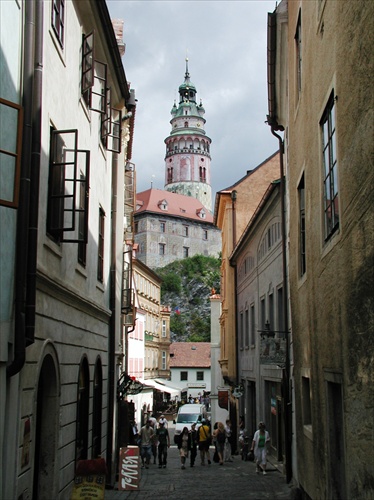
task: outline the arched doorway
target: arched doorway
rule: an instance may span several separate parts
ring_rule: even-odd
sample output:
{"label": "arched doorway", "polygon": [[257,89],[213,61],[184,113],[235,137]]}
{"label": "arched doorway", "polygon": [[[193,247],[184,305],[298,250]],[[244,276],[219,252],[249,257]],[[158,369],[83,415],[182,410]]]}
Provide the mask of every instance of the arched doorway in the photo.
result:
{"label": "arched doorway", "polygon": [[55,361],[51,354],[47,354],[44,358],[40,372],[37,388],[35,435],[35,450],[34,469],[33,492],[33,500],[38,500],[49,499],[54,496],[54,486],[55,466],[57,443],[57,438],[59,407],[59,398],[58,379]]}
{"label": "arched doorway", "polygon": [[101,360],[102,359],[98,358],[95,365],[94,381],[93,394],[93,410],[92,433],[92,458],[98,458],[101,454],[101,440],[102,436],[101,432],[102,424],[102,367]]}
{"label": "arched doorway", "polygon": [[75,463],[77,464],[79,460],[84,460],[88,458],[88,434],[89,412],[89,369],[87,359],[83,358],[80,365],[78,379],[77,407],[76,428],[76,458]]}

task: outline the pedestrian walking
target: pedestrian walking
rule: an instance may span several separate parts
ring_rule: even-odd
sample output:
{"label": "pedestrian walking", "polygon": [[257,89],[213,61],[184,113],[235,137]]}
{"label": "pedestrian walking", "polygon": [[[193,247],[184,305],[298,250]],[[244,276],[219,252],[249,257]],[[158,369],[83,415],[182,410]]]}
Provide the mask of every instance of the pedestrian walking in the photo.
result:
{"label": "pedestrian walking", "polygon": [[262,470],[264,475],[266,475],[267,453],[267,448],[270,441],[270,437],[265,425],[263,422],[260,422],[257,430],[254,435],[251,449],[254,453],[256,465],[256,473],[258,473]]}
{"label": "pedestrian walking", "polygon": [[201,425],[199,429],[199,448],[201,459],[201,465],[205,466],[205,457],[209,466],[211,463],[209,450],[211,439],[210,428],[206,420],[203,420]]}
{"label": "pedestrian walking", "polygon": [[219,465],[223,465],[224,459],[224,452],[226,439],[226,435],[225,428],[222,422],[218,422],[217,424],[217,428],[215,429],[213,433],[213,437],[215,438],[216,448],[218,454],[219,460]]}
{"label": "pedestrian walking", "polygon": [[129,432],[129,437],[128,439],[129,445],[137,445],[138,443],[139,438],[138,429],[136,424],[134,420],[132,420],[130,421]]}
{"label": "pedestrian walking", "polygon": [[231,444],[232,436],[232,426],[231,421],[227,418],[224,428],[226,436],[225,442],[224,453],[224,461],[227,462],[231,462],[233,461],[232,456],[232,448]]}
{"label": "pedestrian walking", "polygon": [[151,425],[151,421],[147,420],[146,424],[142,427],[140,432],[141,446],[141,452],[142,468],[149,468],[149,466],[152,454],[152,439],[154,434],[154,430]]}
{"label": "pedestrian walking", "polygon": [[168,422],[164,415],[162,413],[161,417],[160,415],[159,424],[163,424],[165,428],[168,428]]}
{"label": "pedestrian walking", "polygon": [[189,432],[187,427],[184,427],[182,433],[178,436],[177,441],[177,445],[179,450],[181,462],[181,469],[185,469],[185,462],[189,455],[189,450],[191,447],[191,436]]}
{"label": "pedestrian walking", "polygon": [[190,434],[191,438],[190,453],[190,467],[194,467],[195,462],[197,454],[198,436],[198,432],[196,429],[196,423],[191,424],[191,430]]}
{"label": "pedestrian walking", "polygon": [[170,448],[170,439],[168,431],[163,422],[160,421],[159,427],[156,431],[156,435],[158,440],[158,456],[159,468],[166,468],[167,464],[167,460],[168,448]]}
{"label": "pedestrian walking", "polygon": [[157,455],[158,443],[157,432],[157,428],[154,428],[154,433],[152,437],[151,443],[151,447],[153,459],[153,463],[156,464]]}

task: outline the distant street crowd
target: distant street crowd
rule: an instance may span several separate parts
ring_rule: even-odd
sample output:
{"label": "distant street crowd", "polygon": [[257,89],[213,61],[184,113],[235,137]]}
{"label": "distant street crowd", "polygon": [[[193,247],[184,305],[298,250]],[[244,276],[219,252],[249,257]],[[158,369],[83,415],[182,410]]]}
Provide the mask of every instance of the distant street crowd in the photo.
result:
{"label": "distant street crowd", "polygon": [[[190,430],[185,426],[181,433],[174,437],[179,451],[182,470],[186,468],[189,459],[189,466],[193,468],[199,455],[201,466],[211,465],[212,461],[222,466],[224,462],[233,462],[232,449],[236,448],[233,442],[232,425],[229,419],[224,423],[216,422],[212,428],[209,419],[203,419],[197,429],[197,423],[192,423]],[[160,468],[167,468],[168,450],[170,446],[170,438],[168,428],[168,421],[162,414],[158,421],[153,414],[147,420],[145,425],[139,430],[135,422],[131,422],[131,441],[139,446],[142,468],[148,469],[152,462]],[[256,464],[256,472],[266,475],[267,451],[270,441],[270,436],[263,421],[259,423],[258,429],[250,440],[244,424],[245,419],[241,418],[239,424],[239,437],[240,453],[243,460],[254,460]],[[214,450],[210,449],[213,444]]]}

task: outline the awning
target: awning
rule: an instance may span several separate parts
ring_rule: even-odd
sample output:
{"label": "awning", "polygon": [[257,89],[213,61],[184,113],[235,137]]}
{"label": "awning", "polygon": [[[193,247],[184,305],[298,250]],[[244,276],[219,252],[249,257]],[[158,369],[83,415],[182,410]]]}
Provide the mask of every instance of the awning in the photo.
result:
{"label": "awning", "polygon": [[180,390],[178,389],[169,387],[166,385],[161,384],[157,382],[153,379],[141,379],[143,384],[154,388],[163,392],[169,393],[172,396],[179,396],[180,398]]}

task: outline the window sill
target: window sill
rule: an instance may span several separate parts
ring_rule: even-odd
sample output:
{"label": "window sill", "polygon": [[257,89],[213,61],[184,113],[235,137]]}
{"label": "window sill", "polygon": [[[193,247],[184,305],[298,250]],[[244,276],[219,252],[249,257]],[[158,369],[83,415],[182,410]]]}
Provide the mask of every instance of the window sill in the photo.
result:
{"label": "window sill", "polygon": [[99,290],[104,293],[105,292],[105,288],[103,283],[99,282],[97,282],[96,287]]}
{"label": "window sill", "polygon": [[79,262],[75,270],[77,274],[78,274],[87,279],[87,272],[86,268],[82,266]]}
{"label": "window sill", "polygon": [[62,259],[62,250],[61,246],[56,243],[55,243],[50,239],[47,237],[44,243],[44,247],[49,251],[59,258]]}

